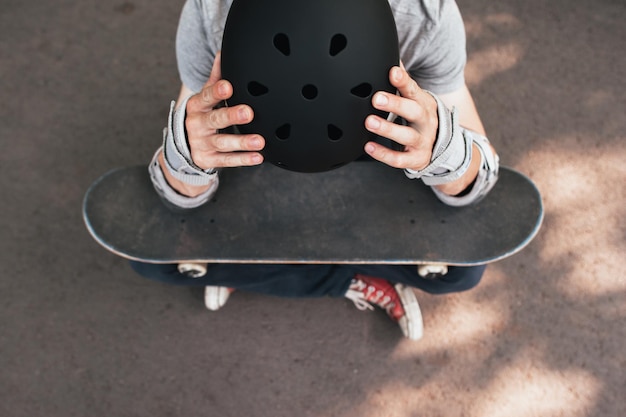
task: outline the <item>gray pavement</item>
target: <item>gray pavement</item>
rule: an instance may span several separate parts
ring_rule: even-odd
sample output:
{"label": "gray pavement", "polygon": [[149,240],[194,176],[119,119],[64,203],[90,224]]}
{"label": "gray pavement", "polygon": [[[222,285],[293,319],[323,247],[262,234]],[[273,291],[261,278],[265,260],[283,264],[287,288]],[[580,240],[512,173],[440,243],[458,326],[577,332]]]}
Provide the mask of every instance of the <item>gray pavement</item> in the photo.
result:
{"label": "gray pavement", "polygon": [[425,316],[425,339],[417,343],[402,340],[399,330],[381,313],[358,312],[347,300],[327,299],[288,300],[237,292],[218,314],[205,311],[199,290],[161,285],[136,277],[125,262],[102,249],[89,238],[80,218],[81,199],[88,185],[109,168],[147,162],[159,144],[170,101],[180,88],[174,58],[174,34],[182,1],[33,1],[3,0],[0,4],[0,187],[2,198],[0,205],[0,416],[343,416],[577,416],[620,417],[626,415],[626,329],[625,226],[626,90],[625,86],[626,7],[622,0],[488,1],[459,1],[468,29],[469,61],[467,77],[487,129],[505,165],[516,167],[534,179],[545,196],[546,218],[541,234],[524,252],[489,268],[482,284],[472,292],[440,297],[417,294]]}

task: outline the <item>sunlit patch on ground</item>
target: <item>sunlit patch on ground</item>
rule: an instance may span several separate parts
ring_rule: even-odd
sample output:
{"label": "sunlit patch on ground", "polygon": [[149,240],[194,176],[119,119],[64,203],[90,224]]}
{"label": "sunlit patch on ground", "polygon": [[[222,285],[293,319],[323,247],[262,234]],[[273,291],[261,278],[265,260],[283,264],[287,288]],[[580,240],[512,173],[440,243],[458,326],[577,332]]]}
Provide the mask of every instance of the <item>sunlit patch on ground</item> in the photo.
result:
{"label": "sunlit patch on ground", "polygon": [[574,417],[587,415],[593,405],[601,384],[592,376],[585,372],[574,370],[553,370],[529,358],[520,358],[512,362],[510,366],[499,370],[497,374],[484,390],[484,395],[479,396],[468,415],[475,416],[508,417],[561,416]]}
{"label": "sunlit patch on ground", "polygon": [[466,80],[467,84],[470,89],[475,86],[494,75],[508,70],[514,67],[523,58],[524,50],[519,44],[512,42],[508,43],[494,45],[484,50],[477,51],[469,57],[466,69]]}
{"label": "sunlit patch on ground", "polygon": [[[578,151],[570,151],[566,148],[555,149],[546,145],[545,149],[533,149],[532,162],[522,158],[521,165],[529,165],[529,171],[541,190],[544,200],[546,215],[546,221],[540,235],[542,248],[540,256],[547,265],[566,258],[569,268],[562,271],[562,275],[555,277],[560,282],[560,290],[573,297],[608,294],[615,291],[626,292],[626,268],[623,263],[626,252],[626,209],[624,205],[626,194],[624,183],[626,176],[626,166],[622,163],[626,150],[617,148],[613,154],[607,155],[591,148],[582,154]],[[568,138],[563,138],[558,142],[567,143]],[[567,164],[553,162],[567,160]]]}

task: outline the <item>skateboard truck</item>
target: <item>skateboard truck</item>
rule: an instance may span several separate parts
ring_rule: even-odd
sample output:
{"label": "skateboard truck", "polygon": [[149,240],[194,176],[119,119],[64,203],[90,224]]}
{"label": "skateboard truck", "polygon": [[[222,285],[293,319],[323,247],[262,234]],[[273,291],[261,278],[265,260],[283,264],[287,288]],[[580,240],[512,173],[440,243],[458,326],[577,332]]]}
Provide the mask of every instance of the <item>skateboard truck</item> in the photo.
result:
{"label": "skateboard truck", "polygon": [[207,263],[196,263],[190,262],[188,263],[179,263],[177,267],[179,272],[184,275],[191,278],[200,278],[207,274]]}
{"label": "skateboard truck", "polygon": [[447,274],[448,270],[448,266],[444,264],[424,264],[418,266],[417,270],[419,275],[424,278],[429,279],[435,279]]}

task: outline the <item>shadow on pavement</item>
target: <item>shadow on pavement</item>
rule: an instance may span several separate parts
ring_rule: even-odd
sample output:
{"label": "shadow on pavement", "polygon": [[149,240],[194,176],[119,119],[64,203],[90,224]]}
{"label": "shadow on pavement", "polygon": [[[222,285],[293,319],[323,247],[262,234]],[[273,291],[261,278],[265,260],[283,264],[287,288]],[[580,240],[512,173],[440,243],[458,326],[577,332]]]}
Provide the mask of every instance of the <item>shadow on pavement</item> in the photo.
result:
{"label": "shadow on pavement", "polygon": [[426,336],[420,343],[407,342],[383,314],[358,312],[347,300],[322,299],[288,300],[237,292],[219,314],[205,311],[198,289],[172,288],[136,277],[125,262],[104,251],[89,238],[80,218],[81,197],[91,182],[110,168],[147,162],[160,142],[169,104],[179,90],[174,53],[174,35],[182,2],[140,0],[112,2],[61,0],[53,3],[5,1],[0,4],[0,88],[2,193],[0,253],[4,272],[0,278],[0,416],[206,415],[239,416],[593,416],[616,417],[626,415],[623,398],[626,286],[621,258],[625,252],[625,128],[626,89],[623,78],[626,7],[620,2],[459,1],[468,29],[469,59],[467,78],[488,131],[505,165],[517,167],[536,181],[544,196],[547,216],[541,233],[526,251],[490,267],[481,286],[471,292],[439,297],[418,294],[426,320]]}

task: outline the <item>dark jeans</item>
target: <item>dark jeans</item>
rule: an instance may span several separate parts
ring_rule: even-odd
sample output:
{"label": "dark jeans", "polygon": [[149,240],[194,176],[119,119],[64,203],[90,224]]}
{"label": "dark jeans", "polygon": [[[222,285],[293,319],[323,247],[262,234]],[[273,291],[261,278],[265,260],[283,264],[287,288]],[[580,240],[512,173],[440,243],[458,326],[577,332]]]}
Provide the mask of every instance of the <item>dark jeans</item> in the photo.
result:
{"label": "dark jeans", "polygon": [[434,294],[442,294],[467,290],[477,285],[483,274],[486,266],[466,267],[449,267],[449,272],[444,276],[434,279],[425,279],[418,275],[416,265],[278,265],[254,264],[215,264],[209,265],[207,274],[200,278],[191,278],[179,273],[176,265],[161,265],[141,263],[132,261],[131,265],[136,272],[147,278],[172,284],[195,286],[221,286],[254,292],[286,297],[318,297],[325,296],[342,297],[346,292],[352,279],[357,273],[382,278],[395,283],[401,283]]}

